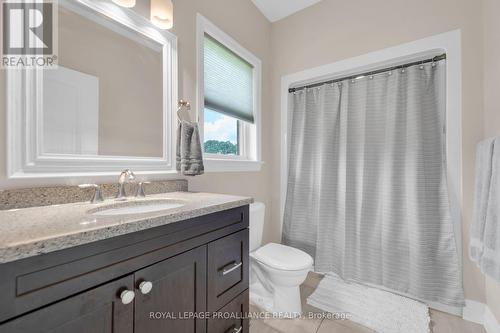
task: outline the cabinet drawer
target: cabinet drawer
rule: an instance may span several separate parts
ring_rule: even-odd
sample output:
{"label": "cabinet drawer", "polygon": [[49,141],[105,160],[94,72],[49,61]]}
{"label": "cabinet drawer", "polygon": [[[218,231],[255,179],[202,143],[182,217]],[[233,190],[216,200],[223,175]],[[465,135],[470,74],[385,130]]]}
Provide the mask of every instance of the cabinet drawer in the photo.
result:
{"label": "cabinet drawer", "polygon": [[216,311],[226,304],[238,295],[248,288],[249,266],[249,233],[247,229],[241,231],[222,238],[208,244],[208,276],[207,305],[208,311]]}
{"label": "cabinet drawer", "polygon": [[214,317],[208,320],[208,325],[207,333],[248,333],[249,329],[248,310],[249,298],[248,289],[218,311]]}

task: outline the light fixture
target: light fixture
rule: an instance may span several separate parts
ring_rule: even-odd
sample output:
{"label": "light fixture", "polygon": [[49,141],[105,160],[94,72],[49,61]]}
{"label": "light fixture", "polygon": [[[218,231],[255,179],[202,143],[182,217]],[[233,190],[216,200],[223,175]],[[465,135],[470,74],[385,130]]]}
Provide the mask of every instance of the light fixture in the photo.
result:
{"label": "light fixture", "polygon": [[118,5],[123,6],[121,7],[131,8],[135,6],[136,2],[136,0],[111,0]]}
{"label": "light fixture", "polygon": [[173,26],[173,5],[172,0],[151,0],[151,8],[150,19],[153,24],[162,29],[171,29]]}

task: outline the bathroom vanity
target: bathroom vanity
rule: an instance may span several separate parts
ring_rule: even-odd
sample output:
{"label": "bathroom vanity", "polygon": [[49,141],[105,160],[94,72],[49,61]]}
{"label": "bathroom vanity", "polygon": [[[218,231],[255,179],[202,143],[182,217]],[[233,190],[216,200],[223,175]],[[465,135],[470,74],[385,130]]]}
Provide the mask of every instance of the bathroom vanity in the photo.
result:
{"label": "bathroom vanity", "polygon": [[[135,199],[122,203],[109,200],[99,204],[79,203],[0,211],[0,285],[3,291],[0,301],[0,332],[91,332],[95,333],[114,332],[124,333],[133,332],[181,332],[239,333],[248,332],[248,320],[241,315],[248,311],[248,273],[249,256],[248,231],[250,198],[202,193],[177,192],[154,195],[144,199]],[[149,207],[159,204],[176,203],[175,208],[130,214],[130,210],[120,213],[120,208]]]}

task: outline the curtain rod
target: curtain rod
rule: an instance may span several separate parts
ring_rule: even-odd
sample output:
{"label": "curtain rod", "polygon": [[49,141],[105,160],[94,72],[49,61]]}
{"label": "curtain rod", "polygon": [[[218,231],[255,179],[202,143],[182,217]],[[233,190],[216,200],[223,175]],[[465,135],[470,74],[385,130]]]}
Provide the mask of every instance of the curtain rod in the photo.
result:
{"label": "curtain rod", "polygon": [[429,59],[418,61],[413,62],[401,65],[391,67],[367,72],[331,80],[316,83],[304,86],[291,88],[287,89],[289,93],[293,93],[297,91],[309,88],[317,87],[326,84],[330,84],[346,80],[354,79],[361,76],[367,76],[379,74],[385,72],[408,67],[416,65],[420,65],[431,62],[435,62],[446,59],[446,53]]}

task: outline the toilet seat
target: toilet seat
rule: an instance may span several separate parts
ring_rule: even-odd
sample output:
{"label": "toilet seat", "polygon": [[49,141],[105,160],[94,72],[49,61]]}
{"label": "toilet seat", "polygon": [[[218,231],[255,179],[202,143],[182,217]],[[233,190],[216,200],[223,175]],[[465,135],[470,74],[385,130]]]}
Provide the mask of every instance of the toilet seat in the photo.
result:
{"label": "toilet seat", "polygon": [[313,258],[308,254],[298,249],[284,245],[275,243],[270,243],[263,246],[251,253],[252,257],[262,263],[272,268],[280,270],[293,271],[303,270],[312,267],[313,263]]}

